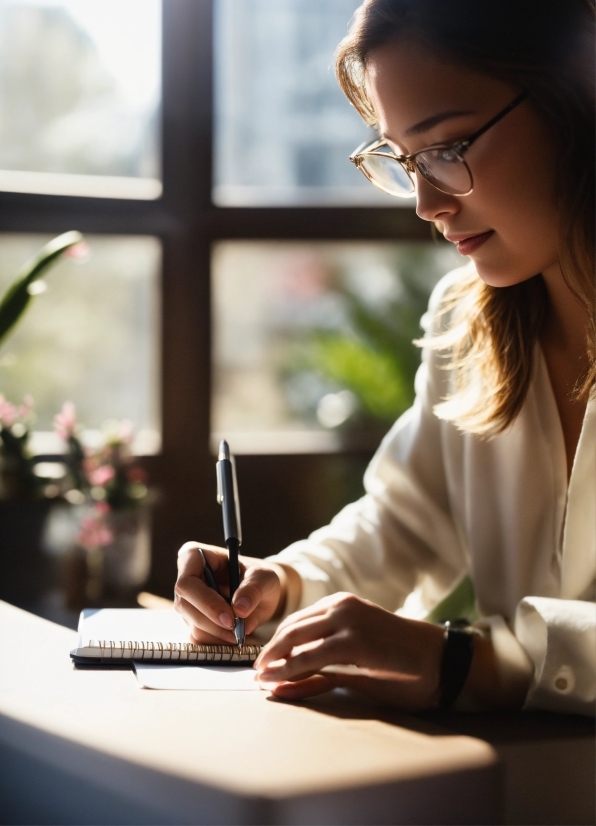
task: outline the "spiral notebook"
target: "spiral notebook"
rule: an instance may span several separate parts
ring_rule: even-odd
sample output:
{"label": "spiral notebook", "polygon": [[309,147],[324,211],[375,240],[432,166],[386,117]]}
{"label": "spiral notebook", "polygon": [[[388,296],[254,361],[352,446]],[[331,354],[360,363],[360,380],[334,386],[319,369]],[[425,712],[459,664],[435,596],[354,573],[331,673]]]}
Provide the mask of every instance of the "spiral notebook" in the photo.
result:
{"label": "spiral notebook", "polygon": [[255,661],[261,649],[261,645],[225,645],[194,644],[189,641],[189,630],[180,615],[172,610],[140,609],[85,609],[80,616],[78,628],[78,645],[69,653],[76,666],[92,666],[131,667],[134,662],[145,662],[192,665],[250,665]]}

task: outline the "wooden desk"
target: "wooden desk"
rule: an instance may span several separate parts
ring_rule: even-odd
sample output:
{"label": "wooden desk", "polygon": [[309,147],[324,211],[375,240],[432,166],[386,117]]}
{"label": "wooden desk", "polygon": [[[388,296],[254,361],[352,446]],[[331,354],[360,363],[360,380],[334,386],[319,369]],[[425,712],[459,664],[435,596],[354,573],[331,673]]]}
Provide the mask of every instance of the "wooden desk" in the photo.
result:
{"label": "wooden desk", "polygon": [[474,714],[435,712],[423,714],[424,719],[452,733],[467,734],[489,743],[502,761],[504,772],[504,809],[505,823],[547,826],[596,823],[596,761],[595,722],[594,718],[537,711]]}
{"label": "wooden desk", "polygon": [[397,715],[379,716],[375,709],[331,695],[313,704],[291,705],[272,701],[265,692],[170,692],[140,690],[132,671],[74,671],[67,653],[75,645],[75,633],[0,602],[0,823],[263,823],[500,823],[502,793],[500,765],[491,746],[473,737],[449,733],[428,722]]}

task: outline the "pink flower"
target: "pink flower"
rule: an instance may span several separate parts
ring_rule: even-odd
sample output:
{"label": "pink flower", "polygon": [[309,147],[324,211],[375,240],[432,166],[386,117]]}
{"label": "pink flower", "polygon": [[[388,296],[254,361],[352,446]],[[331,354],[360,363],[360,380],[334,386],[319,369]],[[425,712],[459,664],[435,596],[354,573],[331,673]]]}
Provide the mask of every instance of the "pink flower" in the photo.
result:
{"label": "pink flower", "polygon": [[18,407],[18,415],[20,419],[26,419],[31,415],[34,404],[34,398],[29,394],[24,396],[22,404]]}
{"label": "pink flower", "polygon": [[97,514],[99,515],[87,517],[81,520],[81,526],[77,536],[77,541],[80,545],[88,550],[108,546],[113,540],[113,534],[105,524],[101,512]]}
{"label": "pink flower", "polygon": [[108,465],[103,465],[96,469],[89,472],[89,480],[93,486],[102,486],[112,480],[115,474],[114,468]]}
{"label": "pink flower", "polygon": [[54,427],[57,433],[63,440],[67,441],[70,436],[73,435],[77,424],[76,417],[76,409],[74,403],[66,401],[63,406],[61,412],[54,417]]}
{"label": "pink flower", "polygon": [[11,427],[15,422],[17,418],[17,409],[13,404],[5,400],[4,397],[0,397],[0,424],[5,427]]}

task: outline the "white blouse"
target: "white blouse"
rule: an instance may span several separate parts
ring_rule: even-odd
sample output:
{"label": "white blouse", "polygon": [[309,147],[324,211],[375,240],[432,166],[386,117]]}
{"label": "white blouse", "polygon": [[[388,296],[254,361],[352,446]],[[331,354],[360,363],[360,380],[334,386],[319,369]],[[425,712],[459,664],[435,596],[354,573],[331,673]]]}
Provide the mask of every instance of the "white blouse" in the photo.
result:
{"label": "white blouse", "polygon": [[[416,401],[387,434],[365,474],[365,497],[343,509],[329,524],[270,559],[292,565],[303,581],[299,609],[337,591],[349,591],[403,615],[424,618],[468,575],[473,582],[480,627],[491,635],[505,687],[532,680],[525,707],[594,715],[596,688],[596,398],[590,397],[568,485],[565,445],[560,420],[545,361],[537,345],[533,379],[520,414],[508,429],[489,440],[458,431],[453,424],[437,419],[432,408],[449,393],[449,372],[439,368],[437,353],[426,348],[416,379]],[[446,276],[435,289],[423,325],[427,331],[444,291],[458,275],[457,271]]]}

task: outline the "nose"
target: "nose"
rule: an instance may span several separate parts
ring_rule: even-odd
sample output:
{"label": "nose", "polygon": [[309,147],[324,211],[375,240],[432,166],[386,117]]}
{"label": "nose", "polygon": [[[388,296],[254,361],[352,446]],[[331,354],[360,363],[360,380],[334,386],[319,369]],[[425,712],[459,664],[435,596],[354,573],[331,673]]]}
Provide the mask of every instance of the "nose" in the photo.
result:
{"label": "nose", "polygon": [[429,222],[442,221],[447,217],[458,213],[461,208],[461,201],[455,196],[441,192],[416,171],[416,212],[419,217]]}

